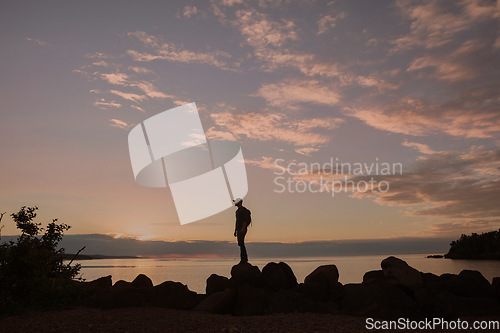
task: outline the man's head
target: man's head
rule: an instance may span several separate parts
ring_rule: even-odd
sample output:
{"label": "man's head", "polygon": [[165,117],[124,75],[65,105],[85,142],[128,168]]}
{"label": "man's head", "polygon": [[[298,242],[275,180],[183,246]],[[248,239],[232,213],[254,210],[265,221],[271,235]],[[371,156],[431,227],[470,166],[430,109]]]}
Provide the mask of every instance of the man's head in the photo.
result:
{"label": "man's head", "polygon": [[233,201],[235,205],[235,206],[239,207],[243,206],[242,205],[243,200],[241,198],[237,198],[233,200]]}

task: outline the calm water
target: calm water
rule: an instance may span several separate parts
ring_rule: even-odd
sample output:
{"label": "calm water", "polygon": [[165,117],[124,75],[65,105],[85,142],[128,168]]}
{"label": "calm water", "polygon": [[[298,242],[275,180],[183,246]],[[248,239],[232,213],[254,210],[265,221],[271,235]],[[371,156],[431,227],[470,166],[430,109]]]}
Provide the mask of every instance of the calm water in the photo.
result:
{"label": "calm water", "polygon": [[[82,268],[82,277],[89,281],[102,276],[112,275],[113,283],[119,280],[132,281],[138,274],[142,273],[150,277],[155,285],[169,280],[183,282],[191,290],[201,293],[205,293],[206,279],[213,273],[224,276],[230,277],[231,267],[238,262],[239,258],[197,259],[108,259],[80,261]],[[340,275],[339,281],[343,283],[360,283],[365,272],[380,269],[380,262],[389,255],[372,255],[370,256],[349,256],[302,258],[261,258],[252,260],[251,264],[256,265],[261,269],[269,262],[285,261],[292,268],[299,282],[303,282],[304,278],[318,266],[328,264],[336,264]],[[425,259],[426,254],[405,254],[395,256],[404,260],[411,266],[423,272],[429,272],[439,275],[445,273],[453,273],[458,274],[462,269],[478,270],[491,282],[493,277],[500,276],[500,262],[494,261],[453,260],[441,259]]]}

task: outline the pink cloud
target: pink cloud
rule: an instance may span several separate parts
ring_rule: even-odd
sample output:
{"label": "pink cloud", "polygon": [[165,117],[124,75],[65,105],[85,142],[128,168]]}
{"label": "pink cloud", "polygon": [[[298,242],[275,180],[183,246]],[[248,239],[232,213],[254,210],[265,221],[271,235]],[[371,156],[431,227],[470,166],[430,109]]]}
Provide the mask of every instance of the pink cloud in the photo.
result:
{"label": "pink cloud", "polygon": [[109,73],[99,74],[99,77],[104,80],[111,84],[118,85],[127,85],[129,76],[127,74],[123,73],[115,72],[117,73]]}
{"label": "pink cloud", "polygon": [[103,109],[106,109],[110,107],[118,108],[122,107],[122,104],[120,104],[115,101],[112,101],[108,102],[104,99],[102,98],[100,99],[94,103],[94,105]]}
{"label": "pink cloud", "polygon": [[142,31],[137,31],[135,32],[128,32],[128,36],[136,38],[146,46],[153,50],[152,52],[141,52],[131,49],[127,51],[127,54],[132,57],[134,61],[149,62],[155,60],[162,60],[185,63],[196,63],[212,65],[222,69],[230,69],[227,64],[226,59],[231,58],[230,54],[222,51],[204,52],[197,52],[180,48],[172,44],[166,43],[161,40],[161,38],[148,34]]}
{"label": "pink cloud", "polygon": [[[304,120],[306,121],[288,119],[284,114],[270,113],[263,114],[257,113],[234,114],[227,112],[213,114],[212,118],[217,126],[225,131],[227,131],[237,138],[242,136],[259,141],[274,141],[287,143],[302,147],[313,147],[317,148],[330,141],[330,135],[316,133],[311,130],[317,128],[321,128],[332,129],[338,127],[344,120],[337,118],[329,118],[321,120]],[[216,133],[215,129],[211,129],[212,133]]]}
{"label": "pink cloud", "polygon": [[116,127],[122,129],[127,129],[132,126],[131,124],[127,124],[126,122],[116,119],[110,119],[110,126],[112,127]]}
{"label": "pink cloud", "polygon": [[144,95],[140,95],[132,93],[125,93],[120,91],[114,90],[110,90],[110,93],[121,97],[127,100],[134,102],[138,102],[142,101],[147,97]]}
{"label": "pink cloud", "polygon": [[262,85],[254,96],[258,96],[264,98],[270,105],[277,106],[292,106],[298,103],[309,103],[329,105],[334,105],[339,102],[340,96],[338,92],[328,87],[316,80],[306,79],[308,80],[286,80],[279,83],[267,84]]}

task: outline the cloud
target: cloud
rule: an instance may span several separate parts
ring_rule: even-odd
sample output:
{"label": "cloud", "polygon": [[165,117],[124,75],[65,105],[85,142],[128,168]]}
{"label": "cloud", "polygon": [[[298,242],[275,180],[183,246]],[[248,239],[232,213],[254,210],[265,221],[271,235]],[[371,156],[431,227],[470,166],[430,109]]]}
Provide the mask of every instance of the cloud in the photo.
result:
{"label": "cloud", "polygon": [[189,18],[190,18],[198,13],[198,10],[196,6],[185,6],[183,9],[182,14],[184,17]]}
{"label": "cloud", "polygon": [[133,66],[129,66],[128,69],[138,74],[148,74],[153,72],[152,70],[142,67]]}
{"label": "cloud", "polygon": [[258,96],[264,98],[271,106],[292,106],[299,103],[310,103],[328,105],[336,105],[339,101],[340,97],[337,91],[333,90],[316,80],[307,79],[305,80],[285,80],[278,83],[266,84],[262,85],[254,96]]}
{"label": "cloud", "polygon": [[437,223],[430,226],[430,229],[425,231],[426,234],[431,236],[438,235],[455,235],[459,232],[462,234],[466,234],[486,232],[496,230],[500,228],[500,219],[484,220],[486,219],[472,219],[474,220]]}
{"label": "cloud", "polygon": [[226,59],[231,58],[230,54],[222,51],[204,52],[197,52],[180,48],[172,44],[166,43],[161,40],[161,38],[148,34],[143,31],[138,31],[134,32],[130,32],[126,35],[137,39],[154,52],[141,52],[131,49],[126,52],[133,60],[141,62],[149,62],[155,60],[164,60],[174,62],[208,64],[223,69],[230,69],[227,64]]}
{"label": "cloud", "polygon": [[405,141],[401,144],[404,146],[408,147],[413,148],[419,152],[423,154],[430,155],[438,153],[427,145],[423,144],[414,142],[410,142],[405,139]]}
{"label": "cloud", "polygon": [[384,176],[390,184],[390,189],[387,193],[375,192],[358,192],[354,196],[371,198],[380,204],[402,206],[408,206],[407,214],[415,216],[431,216],[445,218],[462,219],[454,222],[467,223],[476,219],[487,220],[497,220],[500,216],[500,206],[497,199],[500,195],[500,150],[488,150],[483,147],[473,146],[466,153],[457,151],[437,152],[427,151],[427,155],[421,157],[410,171],[405,171],[402,175]]}
{"label": "cloud", "polygon": [[116,119],[110,119],[110,126],[112,127],[116,127],[122,129],[127,129],[134,125],[130,124],[127,124],[126,122]]}
{"label": "cloud", "polygon": [[434,103],[421,99],[408,97],[381,102],[373,101],[363,102],[367,106],[346,107],[345,113],[363,121],[367,124],[375,128],[391,132],[419,136],[441,133],[459,137],[472,138],[492,138],[500,132],[500,116],[497,111],[500,106],[500,99],[498,95],[499,85],[490,85],[472,89],[461,92],[457,98],[441,103]]}
{"label": "cloud", "polygon": [[36,39],[37,38],[26,37],[25,40],[29,41],[43,47],[49,46],[52,45],[42,40]]}
{"label": "cloud", "polygon": [[114,90],[110,90],[110,93],[121,97],[127,100],[134,102],[139,102],[143,101],[146,97],[146,95],[140,95],[132,93],[125,93],[120,91]]}
{"label": "cloud", "polygon": [[276,165],[275,160],[277,160],[271,157],[263,156],[260,160],[245,159],[245,163],[249,165],[253,165],[258,167],[260,168],[272,170],[282,172],[285,170],[285,172],[289,170],[290,169],[286,168],[280,164]]}
{"label": "cloud", "polygon": [[436,79],[454,82],[469,80],[477,77],[488,76],[489,73],[484,73],[489,69],[491,64],[497,56],[494,52],[494,47],[491,41],[487,42],[474,39],[463,42],[459,47],[450,53],[442,54],[428,54],[417,58],[412,61],[407,69],[408,72],[417,72],[424,76],[424,70],[430,71],[429,76]]}
{"label": "cloud", "polygon": [[319,149],[318,148],[310,147],[303,147],[295,149],[295,153],[296,152],[302,155],[310,157],[312,153],[319,151]]}
{"label": "cloud", "polygon": [[[430,49],[440,47],[451,42],[459,33],[470,28],[476,23],[490,19],[498,18],[500,15],[500,7],[497,2],[482,2],[471,0],[454,2],[453,4],[439,1],[432,1],[420,2],[401,0],[396,2],[396,4],[403,16],[411,22],[410,27],[410,32],[393,41],[394,46],[393,51],[397,52],[407,50],[418,46]],[[456,7],[455,9],[444,8],[444,4]]]}
{"label": "cloud", "polygon": [[94,105],[100,107],[98,108],[106,109],[109,107],[119,108],[122,107],[122,104],[120,104],[113,100],[113,101],[108,102],[103,98],[100,99],[94,103]]}
{"label": "cloud", "polygon": [[148,97],[160,99],[169,98],[173,99],[176,97],[175,96],[164,94],[166,93],[160,92],[152,83],[145,81],[141,81],[143,82],[139,82],[130,84],[130,86],[136,87],[144,92]]}
{"label": "cloud", "polygon": [[346,16],[344,12],[341,12],[335,16],[329,15],[328,14],[321,17],[318,21],[318,28],[317,35],[322,34],[329,30],[330,29],[336,26],[336,24],[337,20],[342,19]]}
{"label": "cloud", "polygon": [[131,105],[130,107],[139,111],[144,112],[146,111],[142,108],[136,105]]}
{"label": "cloud", "polygon": [[107,73],[99,74],[99,77],[104,80],[111,84],[117,85],[121,85],[123,86],[128,84],[128,80],[129,76],[127,74],[123,73],[115,72],[117,73]]}
{"label": "cloud", "polygon": [[288,41],[297,40],[296,26],[292,21],[283,19],[278,21],[269,20],[265,14],[252,10],[237,10],[236,15],[237,20],[233,21],[233,25],[238,26],[242,35],[244,36],[248,44],[258,49],[262,49],[269,46],[276,47],[281,47]]}
{"label": "cloud", "polygon": [[217,126],[225,131],[229,132],[237,138],[243,136],[253,140],[264,141],[272,141],[283,142],[302,147],[308,147],[312,146],[317,148],[330,141],[331,135],[315,133],[313,129],[323,128],[324,129],[332,129],[337,127],[344,121],[339,118],[327,118],[319,120],[314,119],[310,120],[292,120],[283,114],[277,113],[269,113],[263,114],[251,112],[243,114],[234,114],[229,112],[215,113],[211,116]]}

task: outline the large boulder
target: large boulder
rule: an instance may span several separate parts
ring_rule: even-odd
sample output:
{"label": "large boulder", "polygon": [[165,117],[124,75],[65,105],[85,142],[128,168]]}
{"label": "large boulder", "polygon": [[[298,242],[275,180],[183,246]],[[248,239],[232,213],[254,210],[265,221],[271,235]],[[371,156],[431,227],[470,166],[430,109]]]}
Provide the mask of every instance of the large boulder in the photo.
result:
{"label": "large boulder", "polygon": [[263,286],[273,290],[286,289],[293,289],[297,284],[297,280],[290,266],[283,262],[276,263],[274,262],[269,262],[262,270],[262,280]]}
{"label": "large boulder", "polygon": [[365,273],[363,277],[363,283],[369,283],[379,281],[386,281],[385,276],[383,270],[373,270],[375,271],[370,271]]}
{"label": "large boulder", "polygon": [[151,279],[145,275],[143,274],[139,274],[131,283],[134,287],[141,288],[148,288],[153,287],[153,284]]}
{"label": "large boulder", "polygon": [[380,306],[379,315],[384,318],[388,318],[392,319],[399,318],[413,318],[415,319],[424,317],[413,297],[413,293],[409,294],[407,289],[390,283],[383,279],[370,279],[367,277],[367,282],[363,282],[363,285],[366,285],[376,302]]}
{"label": "large boulder", "polygon": [[340,299],[344,294],[344,288],[342,284],[338,282],[339,275],[337,267],[334,265],[324,265],[318,267],[304,279],[304,287],[299,287],[299,290],[310,296],[317,301],[336,300]]}
{"label": "large boulder", "polygon": [[90,288],[95,289],[104,289],[108,288],[112,286],[112,276],[110,275],[102,277],[101,277],[92,281],[87,282],[83,283]]}
{"label": "large boulder", "polygon": [[385,259],[381,262],[381,266],[383,270],[387,282],[403,287],[413,290],[420,288],[423,286],[422,274],[417,270],[408,265],[406,262],[398,258],[392,256]]}
{"label": "large boulder", "polygon": [[256,315],[265,314],[267,307],[268,302],[270,295],[265,289],[256,287],[252,285],[247,284],[243,284],[238,287],[237,292],[235,297],[234,308],[234,315]]}
{"label": "large boulder", "polygon": [[151,296],[153,305],[160,307],[180,309],[191,309],[195,307],[201,300],[199,296],[196,292],[190,291],[187,286],[179,282],[167,281],[159,285],[153,287],[150,291]]}
{"label": "large boulder", "polygon": [[341,300],[341,312],[347,314],[361,316],[379,316],[380,311],[380,307],[370,289],[364,284],[346,284],[344,287],[345,293]]}
{"label": "large boulder", "polygon": [[446,282],[445,286],[446,290],[453,294],[458,296],[471,297],[489,297],[493,296],[493,292],[492,287],[488,281],[480,272],[471,270],[462,270],[459,275],[452,275]]}
{"label": "large boulder", "polygon": [[127,289],[134,288],[134,285],[130,282],[122,280],[118,280],[113,286],[113,289]]}
{"label": "large boulder", "polygon": [[228,278],[223,276],[220,276],[216,274],[212,274],[207,280],[206,287],[206,294],[209,295],[213,294],[217,292],[224,291],[225,289],[230,287],[230,282]]}
{"label": "large boulder", "polygon": [[240,263],[232,267],[231,272],[231,285],[235,287],[239,286],[243,284],[249,284],[255,286],[261,286],[261,273],[260,269],[256,266],[254,266],[249,263]]}
{"label": "large boulder", "polygon": [[225,289],[225,290],[212,293],[198,304],[194,310],[220,314],[225,314],[232,313],[235,294],[235,290],[230,288]]}

